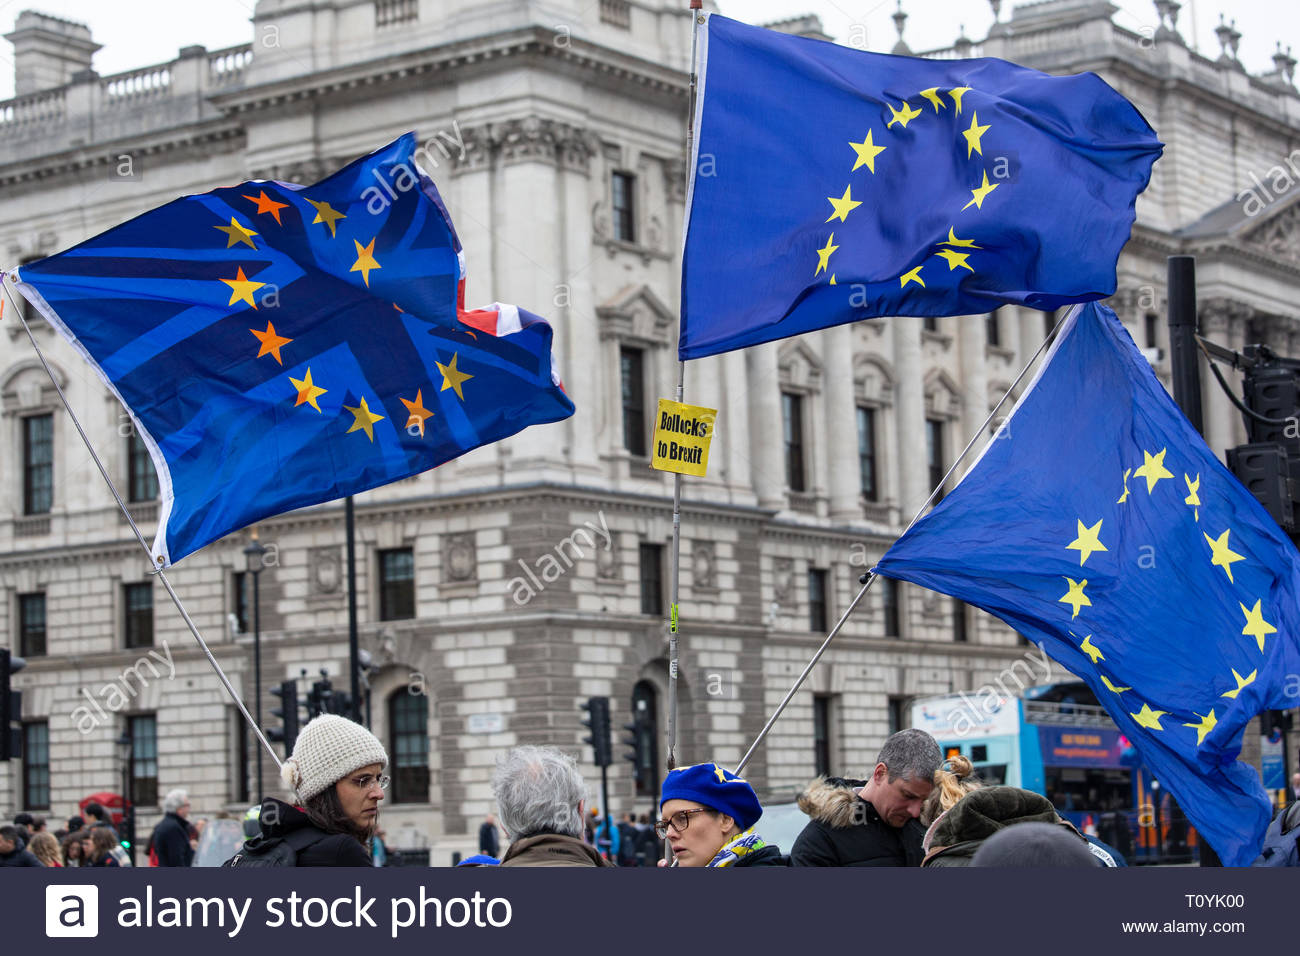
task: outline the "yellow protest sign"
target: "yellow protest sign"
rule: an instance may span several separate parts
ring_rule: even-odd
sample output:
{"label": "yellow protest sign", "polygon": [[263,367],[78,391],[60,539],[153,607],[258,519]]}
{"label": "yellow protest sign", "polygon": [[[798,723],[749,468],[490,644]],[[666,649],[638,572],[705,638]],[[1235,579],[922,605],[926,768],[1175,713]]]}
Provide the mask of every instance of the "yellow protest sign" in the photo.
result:
{"label": "yellow protest sign", "polygon": [[713,434],[717,413],[716,409],[679,403],[665,399],[659,399],[654,439],[654,448],[651,464],[654,469],[702,477],[706,474],[710,442]]}

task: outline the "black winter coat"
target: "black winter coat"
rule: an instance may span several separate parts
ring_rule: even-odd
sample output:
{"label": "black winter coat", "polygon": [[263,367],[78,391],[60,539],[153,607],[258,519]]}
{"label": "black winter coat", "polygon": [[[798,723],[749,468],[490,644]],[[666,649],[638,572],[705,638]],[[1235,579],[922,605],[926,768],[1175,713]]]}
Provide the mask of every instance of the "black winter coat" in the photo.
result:
{"label": "black winter coat", "polygon": [[190,867],[195,853],[190,844],[188,825],[178,814],[169,811],[155,827],[152,838],[152,846],[158,860],[158,865],[164,867]]}
{"label": "black winter coat", "polygon": [[864,783],[836,778],[819,778],[799,797],[799,805],[811,818],[795,842],[790,855],[791,865],[839,867],[848,866],[919,866],[923,858],[922,841],[925,831],[916,819],[909,820],[902,828],[892,827],[883,821],[871,803],[862,799],[857,792]]}
{"label": "black winter coat", "polygon": [[[320,839],[300,851],[297,856],[297,867],[373,867],[373,862],[367,849],[356,838],[346,834],[329,834],[317,829]],[[285,836],[289,833],[306,828],[316,829],[304,811],[274,798],[267,798],[262,805],[259,819],[261,835],[248,842],[250,848],[257,842]]]}

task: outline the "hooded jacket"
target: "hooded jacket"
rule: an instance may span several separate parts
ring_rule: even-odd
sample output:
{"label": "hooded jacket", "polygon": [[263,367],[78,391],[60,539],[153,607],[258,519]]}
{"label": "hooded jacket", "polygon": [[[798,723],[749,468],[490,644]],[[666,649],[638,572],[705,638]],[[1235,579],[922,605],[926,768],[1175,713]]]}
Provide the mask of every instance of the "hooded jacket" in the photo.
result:
{"label": "hooded jacket", "polygon": [[1087,841],[1073,826],[1059,817],[1050,801],[1035,792],[1007,786],[992,786],[971,791],[938,818],[931,827],[924,867],[969,866],[977,850],[994,833],[1018,823],[1035,822],[1059,825],[1079,839],[1081,844],[1087,848]]}
{"label": "hooded jacket", "polygon": [[882,819],[872,804],[859,796],[858,792],[866,782],[830,777],[813,780],[798,800],[798,805],[811,819],[797,839],[789,855],[792,866],[919,866],[923,857],[921,842],[924,830],[914,818],[900,828],[892,827]]}
{"label": "hooded jacket", "polygon": [[363,844],[351,835],[339,833],[330,834],[316,827],[304,811],[274,798],[267,798],[262,805],[259,818],[261,833],[247,842],[247,846],[252,849],[261,844],[287,835],[292,832],[308,828],[316,830],[320,838],[298,852],[296,865],[300,867],[373,867],[372,859]]}
{"label": "hooded jacket", "polygon": [[515,840],[509,847],[499,865],[503,867],[610,867],[614,865],[603,858],[593,847],[579,839],[561,834],[541,833]]}

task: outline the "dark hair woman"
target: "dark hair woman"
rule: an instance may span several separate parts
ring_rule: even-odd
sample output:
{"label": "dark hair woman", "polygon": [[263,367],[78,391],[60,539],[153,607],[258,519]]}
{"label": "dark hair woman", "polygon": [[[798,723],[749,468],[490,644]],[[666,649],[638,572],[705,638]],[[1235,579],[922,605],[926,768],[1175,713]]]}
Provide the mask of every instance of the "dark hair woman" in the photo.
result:
{"label": "dark hair woman", "polygon": [[296,854],[296,866],[372,866],[368,845],[377,825],[379,806],[389,781],[383,772],[389,760],[380,740],[360,725],[338,715],[323,715],[310,721],[299,734],[291,757],[283,763],[281,778],[295,793],[300,804],[296,806],[268,797],[260,807],[259,831],[227,865],[236,866],[261,865],[257,861],[286,843]]}
{"label": "dark hair woman", "polygon": [[112,830],[105,827],[93,827],[90,832],[89,842],[91,850],[88,862],[83,861],[83,865],[98,867],[121,867],[113,853],[113,849],[119,844]]}

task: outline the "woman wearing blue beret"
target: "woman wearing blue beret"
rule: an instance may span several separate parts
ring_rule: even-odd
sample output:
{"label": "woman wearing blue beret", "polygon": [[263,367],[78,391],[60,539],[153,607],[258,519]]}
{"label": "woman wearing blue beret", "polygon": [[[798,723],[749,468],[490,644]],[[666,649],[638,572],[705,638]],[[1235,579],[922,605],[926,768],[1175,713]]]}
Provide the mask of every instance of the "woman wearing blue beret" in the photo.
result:
{"label": "woman wearing blue beret", "polygon": [[789,866],[789,861],[776,846],[767,844],[754,829],[763,810],[753,789],[747,782],[715,764],[709,763],[669,771],[662,785],[660,810],[662,819],[655,825],[656,834],[670,843],[677,866],[685,867]]}

